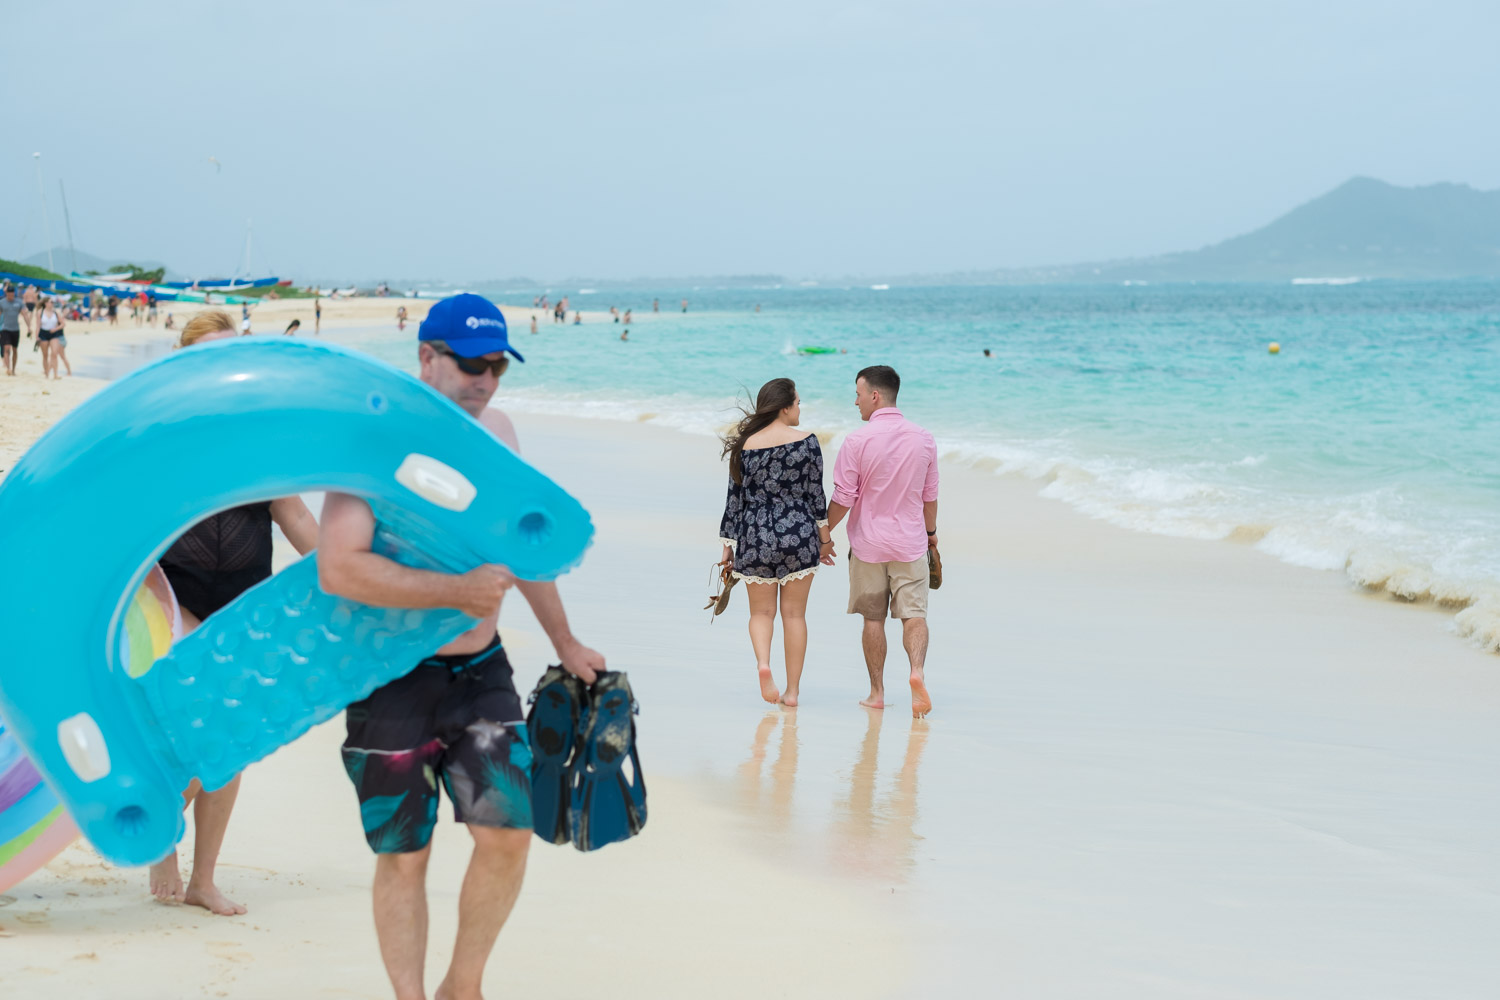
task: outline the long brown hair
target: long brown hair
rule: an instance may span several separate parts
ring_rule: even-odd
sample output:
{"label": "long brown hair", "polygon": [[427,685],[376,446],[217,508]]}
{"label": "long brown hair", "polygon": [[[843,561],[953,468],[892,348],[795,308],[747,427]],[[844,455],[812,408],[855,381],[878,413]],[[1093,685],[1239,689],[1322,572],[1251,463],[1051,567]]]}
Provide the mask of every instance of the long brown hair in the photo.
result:
{"label": "long brown hair", "polygon": [[742,464],[743,445],[746,439],[775,422],[782,410],[795,404],[797,397],[795,382],[788,378],[778,378],[767,382],[760,389],[756,398],[754,411],[741,409],[744,417],[729,434],[724,437],[721,458],[728,455],[730,464],[730,475],[736,483],[743,483]]}

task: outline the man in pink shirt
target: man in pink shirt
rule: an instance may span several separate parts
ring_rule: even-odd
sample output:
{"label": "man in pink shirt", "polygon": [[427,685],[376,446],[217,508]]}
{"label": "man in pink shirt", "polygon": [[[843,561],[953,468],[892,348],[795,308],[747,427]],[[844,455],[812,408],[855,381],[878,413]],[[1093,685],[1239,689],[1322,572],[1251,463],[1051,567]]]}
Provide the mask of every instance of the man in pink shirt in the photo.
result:
{"label": "man in pink shirt", "polygon": [[923,675],[929,636],[926,621],[929,575],[927,553],[937,547],[936,521],[938,492],[937,452],[932,433],[906,420],[896,407],[900,376],[889,366],[873,366],[860,371],[856,380],[856,404],[866,425],[848,436],[841,447],[834,467],[834,491],[828,510],[830,531],[848,515],[850,590],[848,613],[864,616],[862,643],[871,685],[869,697],[860,704],[873,709],[884,709],[883,673],[887,649],[885,622],[887,613],[903,622],[903,644],[910,660],[913,716],[922,719],[932,708]]}

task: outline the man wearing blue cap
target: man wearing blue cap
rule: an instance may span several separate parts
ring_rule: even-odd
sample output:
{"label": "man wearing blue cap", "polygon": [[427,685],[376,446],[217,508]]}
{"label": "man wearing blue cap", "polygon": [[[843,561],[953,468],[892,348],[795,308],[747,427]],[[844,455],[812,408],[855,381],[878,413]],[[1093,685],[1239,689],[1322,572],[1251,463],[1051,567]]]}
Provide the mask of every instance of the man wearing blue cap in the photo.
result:
{"label": "man wearing blue cap", "polygon": [[[605,659],[573,637],[555,584],[517,581],[504,566],[484,565],[459,575],[413,569],[371,551],[377,522],[364,499],[330,492],[324,506],[319,545],[320,582],[327,592],[374,606],[461,609],[481,622],[404,676],[348,708],[344,763],[359,797],[367,841],[378,856],[373,889],[375,922],[382,955],[398,1000],[424,998],[423,965],[427,942],[426,872],[441,783],[475,843],[461,892],[459,924],[451,965],[436,995],[441,1000],[479,998],[484,965],[520,890],[531,836],[530,755],[521,703],[496,629],[501,602],[510,587],[518,587],[553,643],[564,669],[591,684]],[[488,405],[511,358],[525,360],[509,343],[505,319],[497,307],[478,295],[462,294],[437,302],[419,328],[420,378],[473,416],[513,449],[519,450],[512,422]]]}

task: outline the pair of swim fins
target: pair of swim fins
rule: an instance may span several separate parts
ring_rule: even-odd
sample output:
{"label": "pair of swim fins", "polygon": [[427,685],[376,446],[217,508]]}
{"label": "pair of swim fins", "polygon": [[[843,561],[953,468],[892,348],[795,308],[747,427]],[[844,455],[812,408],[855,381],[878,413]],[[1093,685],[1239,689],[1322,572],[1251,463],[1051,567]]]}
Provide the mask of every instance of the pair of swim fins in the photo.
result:
{"label": "pair of swim fins", "polygon": [[539,838],[554,844],[572,843],[579,851],[590,851],[639,834],[647,819],[646,789],[637,751],[634,716],[639,710],[624,672],[602,671],[590,686],[558,667],[549,667],[532,693],[527,721],[533,744],[532,780],[534,831]]}

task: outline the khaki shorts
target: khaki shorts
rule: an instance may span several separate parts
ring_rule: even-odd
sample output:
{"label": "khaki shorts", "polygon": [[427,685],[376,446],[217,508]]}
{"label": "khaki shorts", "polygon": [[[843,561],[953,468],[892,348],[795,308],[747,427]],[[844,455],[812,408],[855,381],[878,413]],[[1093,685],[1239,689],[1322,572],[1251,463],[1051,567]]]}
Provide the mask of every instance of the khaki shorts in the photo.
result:
{"label": "khaki shorts", "polygon": [[929,585],[929,570],[926,556],[911,562],[866,563],[850,554],[848,558],[850,579],[849,614],[858,614],[868,619],[882,620],[887,616],[902,620],[910,618],[926,619]]}

